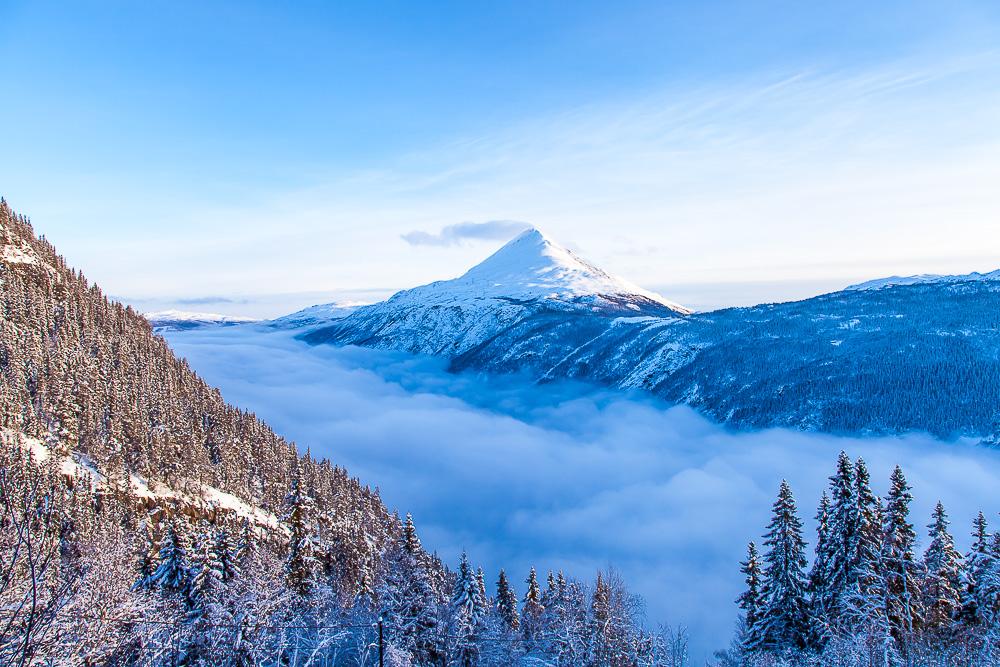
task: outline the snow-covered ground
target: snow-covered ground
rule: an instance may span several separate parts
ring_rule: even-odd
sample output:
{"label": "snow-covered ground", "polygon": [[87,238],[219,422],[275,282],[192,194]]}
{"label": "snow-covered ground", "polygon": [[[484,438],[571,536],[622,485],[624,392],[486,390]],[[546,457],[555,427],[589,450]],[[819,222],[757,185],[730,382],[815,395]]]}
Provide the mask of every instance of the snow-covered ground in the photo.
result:
{"label": "snow-covered ground", "polygon": [[892,465],[902,463],[915,492],[913,519],[922,537],[933,503],[941,498],[950,513],[959,546],[964,548],[975,511],[995,509],[995,490],[1000,484],[1000,452],[962,442],[944,443],[923,435],[878,439],[851,439],[781,430],[737,434],[718,427],[686,408],[664,409],[648,399],[568,384],[526,385],[511,379],[444,373],[444,360],[377,350],[304,345],[291,332],[253,325],[168,333],[170,345],[229,400],[260,415],[279,432],[346,467],[365,482],[378,485],[389,506],[414,513],[426,545],[451,559],[464,549],[492,575],[505,566],[523,594],[523,578],[532,564],[542,572],[559,568],[584,576],[612,564],[646,600],[649,620],[685,623],[691,630],[695,661],[728,642],[737,610],[733,602],[743,582],[737,567],[749,539],[759,540],[782,477],[792,483],[811,540],[815,507],[841,448],[868,461],[876,491],[884,494]]}
{"label": "snow-covered ground", "polygon": [[[188,504],[202,506],[207,509],[218,508],[231,511],[239,517],[248,519],[257,525],[277,528],[281,525],[276,516],[233,495],[208,485],[202,485],[200,495],[179,492],[162,484],[151,484],[143,477],[131,473],[130,478],[133,493],[139,498],[176,499]],[[107,480],[87,457],[79,454],[68,456],[58,455],[59,471],[68,478],[89,479],[91,484],[98,486],[105,484]],[[49,447],[39,440],[7,429],[0,429],[0,446],[9,447],[20,446],[28,450],[35,461],[40,462],[48,461],[53,455]]]}

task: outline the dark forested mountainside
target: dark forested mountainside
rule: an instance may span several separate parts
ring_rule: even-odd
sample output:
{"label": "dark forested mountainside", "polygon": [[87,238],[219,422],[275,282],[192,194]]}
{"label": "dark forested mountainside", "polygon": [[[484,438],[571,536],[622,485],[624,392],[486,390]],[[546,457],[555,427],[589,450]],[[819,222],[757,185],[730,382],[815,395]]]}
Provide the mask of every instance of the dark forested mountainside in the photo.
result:
{"label": "dark forested mountainside", "polygon": [[0,665],[377,665],[420,665],[496,665],[537,664],[623,667],[685,664],[687,647],[682,633],[645,631],[639,602],[612,573],[587,583],[551,573],[543,585],[531,570],[523,597],[502,571],[493,596],[483,575],[464,556],[456,573],[422,547],[412,521],[389,512],[377,494],[331,463],[304,456],[252,415],[229,405],[173,354],[139,314],[107,298],[61,258],[44,238],[36,238],[29,221],[0,203]]}

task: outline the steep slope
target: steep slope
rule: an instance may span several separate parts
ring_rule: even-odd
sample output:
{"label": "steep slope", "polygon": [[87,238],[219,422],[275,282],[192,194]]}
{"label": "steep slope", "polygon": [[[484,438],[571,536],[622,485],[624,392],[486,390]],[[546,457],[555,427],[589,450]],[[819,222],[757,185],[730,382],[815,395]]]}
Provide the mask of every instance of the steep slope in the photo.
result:
{"label": "steep slope", "polygon": [[[323,531],[338,542],[338,548],[361,556],[345,572],[344,586],[353,588],[364,574],[362,562],[378,563],[378,555],[400,528],[377,494],[329,462],[299,456],[293,444],[282,439],[256,417],[224,402],[218,391],[207,385],[153,333],[150,323],[133,309],[109,300],[79,272],[68,267],[49,242],[36,237],[27,219],[14,214],[5,202],[0,202],[0,429],[38,440],[58,454],[85,458],[104,479],[141,480],[142,488],[164,488],[163,498],[197,497],[222,494],[273,515],[279,515],[294,480],[307,480],[320,513],[329,518]],[[129,495],[145,493],[137,486]]]}
{"label": "steep slope", "polygon": [[[690,311],[653,293],[608,274],[561,247],[534,228],[521,234],[461,277],[399,292],[384,302],[361,308],[331,325],[308,332],[303,338],[312,343],[352,344],[453,357],[469,353],[493,341],[515,337],[525,348],[544,348],[549,356],[556,356],[558,349],[566,352],[622,317],[683,317]],[[573,337],[562,335],[563,330],[578,329]],[[526,346],[522,342],[529,338],[534,340]]]}

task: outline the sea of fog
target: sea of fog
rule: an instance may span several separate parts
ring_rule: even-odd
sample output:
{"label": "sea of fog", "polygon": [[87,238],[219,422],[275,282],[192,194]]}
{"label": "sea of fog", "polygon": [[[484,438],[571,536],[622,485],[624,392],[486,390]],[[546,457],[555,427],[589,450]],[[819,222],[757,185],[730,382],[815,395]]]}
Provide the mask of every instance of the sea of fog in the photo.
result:
{"label": "sea of fog", "polygon": [[312,347],[293,339],[288,332],[243,326],[167,333],[169,344],[229,401],[262,417],[276,430],[316,456],[327,457],[378,489],[391,508],[412,512],[426,546],[454,565],[463,549],[492,576],[503,566],[521,584],[531,566],[589,579],[598,568],[615,567],[645,600],[648,624],[668,623],[688,627],[695,663],[729,642],[737,612],[734,602],[743,582],[738,567],[749,539],[759,540],[782,477],[791,483],[812,542],[815,509],[840,450],[867,460],[877,492],[884,493],[892,466],[901,463],[914,490],[913,519],[922,536],[934,502],[945,502],[960,549],[968,544],[972,518],[980,508],[996,519],[1000,481],[1000,452],[965,442],[944,442],[919,434],[896,438],[845,438],[784,430],[737,433],[717,426],[686,407],[670,407],[647,398],[572,384],[536,385],[521,379],[448,374],[442,360],[360,348]]}

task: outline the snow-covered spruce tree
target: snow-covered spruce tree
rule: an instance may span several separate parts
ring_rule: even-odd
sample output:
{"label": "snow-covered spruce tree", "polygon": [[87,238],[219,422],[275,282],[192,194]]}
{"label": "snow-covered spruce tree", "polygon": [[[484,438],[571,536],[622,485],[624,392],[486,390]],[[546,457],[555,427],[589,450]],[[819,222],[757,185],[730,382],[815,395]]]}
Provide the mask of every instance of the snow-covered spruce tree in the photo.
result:
{"label": "snow-covered spruce tree", "polygon": [[295,479],[285,501],[286,510],[282,520],[288,531],[288,544],[284,570],[289,587],[300,595],[305,596],[312,591],[319,566],[316,556],[317,547],[313,517],[313,501],[300,487],[300,479]]}
{"label": "snow-covered spruce tree", "polygon": [[882,560],[883,540],[883,513],[880,500],[871,490],[869,473],[863,460],[859,458],[855,465],[855,480],[859,522],[855,545],[857,550],[854,555],[847,588],[843,591],[840,604],[840,624],[843,631],[856,634],[864,634],[869,644],[870,651],[875,652],[881,647],[884,653],[892,649],[892,640],[886,615],[886,593]]}
{"label": "snow-covered spruce tree", "polygon": [[215,558],[219,564],[223,583],[228,582],[240,575],[240,565],[236,555],[236,548],[233,543],[228,530],[224,526],[216,529],[213,533],[212,550],[213,548]]}
{"label": "snow-covered spruce tree", "polygon": [[169,594],[186,593],[190,582],[190,569],[185,541],[183,534],[178,528],[176,521],[170,520],[167,524],[163,535],[161,539],[158,557],[160,562],[152,576],[152,583],[161,590]]}
{"label": "snow-covered spruce tree", "polygon": [[203,529],[200,535],[191,560],[191,581],[189,595],[191,602],[191,607],[188,615],[190,619],[196,620],[208,616],[215,617],[225,583],[224,564],[220,557],[214,537],[210,530]]}
{"label": "snow-covered spruce tree", "polygon": [[488,596],[484,571],[482,567],[478,567],[476,573],[476,579],[477,595],[476,600],[480,616],[485,616],[488,612],[491,606],[491,602]]}
{"label": "snow-covered spruce tree", "polygon": [[746,650],[752,650],[760,644],[760,638],[756,632],[759,628],[758,624],[760,620],[763,604],[761,589],[761,580],[762,576],[760,558],[755,542],[751,541],[748,545],[746,561],[740,562],[740,571],[745,577],[746,590],[737,598],[738,607],[743,611],[742,626],[742,635],[739,639],[740,645]]}
{"label": "snow-covered spruce tree", "polygon": [[983,595],[983,586],[993,565],[994,557],[991,546],[992,537],[988,530],[988,523],[982,511],[980,511],[974,521],[972,534],[973,542],[965,560],[963,575],[960,620],[963,625],[970,628],[982,625],[984,618],[984,611],[980,607],[988,604]]}
{"label": "snow-covered spruce tree", "polygon": [[824,624],[833,632],[843,631],[847,620],[844,616],[845,597],[856,587],[857,561],[862,520],[855,476],[856,468],[846,452],[841,452],[838,458],[836,473],[830,478],[830,489],[831,503],[829,525],[830,540],[827,549],[816,554],[816,560],[825,562],[827,569],[824,576],[825,588],[818,605],[824,615]]}
{"label": "snow-covered spruce tree", "polygon": [[385,575],[378,592],[381,614],[384,621],[387,641],[396,649],[410,655],[415,664],[439,664],[444,657],[441,621],[442,614],[439,608],[438,597],[425,564],[426,559],[411,518],[408,514],[405,524],[400,530],[398,542],[389,549],[384,558]]}
{"label": "snow-covered spruce tree", "polygon": [[807,563],[801,523],[790,486],[783,480],[780,487],[764,543],[767,548],[764,558],[765,563],[761,593],[764,602],[760,617],[753,630],[758,642],[749,648],[758,649],[777,654],[804,649],[808,646],[810,631],[808,608],[806,598],[807,579],[805,573]]}
{"label": "snow-covered spruce tree", "polygon": [[925,612],[925,628],[940,633],[950,629],[961,605],[961,582],[962,556],[955,548],[953,539],[948,530],[949,521],[942,503],[938,502],[935,507],[931,523],[928,527],[931,540],[925,552],[923,562],[925,573],[922,595]]}
{"label": "snow-covered spruce tree", "polygon": [[[830,559],[832,555],[832,537],[830,532],[831,508],[829,496],[824,489],[815,518],[817,523],[817,539],[814,558],[809,576],[808,597],[811,621],[811,629],[810,646],[814,648],[822,647],[831,634],[825,605],[830,599],[828,577],[830,573]],[[746,624],[745,631],[749,630],[751,624]]]}
{"label": "snow-covered spruce tree", "polygon": [[470,667],[476,664],[479,655],[478,636],[482,626],[484,609],[480,607],[479,596],[479,587],[466,553],[463,551],[454,585],[450,608],[451,629],[450,634],[454,643],[452,653],[454,663],[463,667]]}
{"label": "snow-covered spruce tree", "polygon": [[541,603],[541,593],[537,578],[536,569],[532,567],[525,581],[527,588],[522,602],[521,619],[521,628],[525,638],[530,644],[538,637],[542,629],[540,625],[544,608]]}
{"label": "snow-covered spruce tree", "polygon": [[248,519],[244,518],[241,522],[240,527],[240,535],[235,548],[234,555],[236,562],[236,567],[241,568],[253,563],[258,551],[257,543],[258,539],[252,524]]}
{"label": "snow-covered spruce tree", "polygon": [[904,648],[919,629],[923,613],[921,592],[920,567],[915,555],[916,533],[909,519],[909,507],[912,500],[911,490],[900,467],[896,466],[891,474],[889,491],[886,500],[882,560],[885,585],[886,614],[890,629],[900,648]]}
{"label": "snow-covered spruce tree", "polygon": [[518,610],[518,602],[516,593],[511,586],[503,568],[498,574],[496,604],[497,612],[509,630],[514,631],[518,630],[520,624],[520,620]]}

